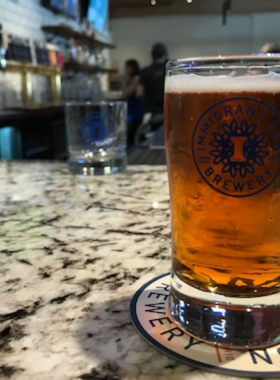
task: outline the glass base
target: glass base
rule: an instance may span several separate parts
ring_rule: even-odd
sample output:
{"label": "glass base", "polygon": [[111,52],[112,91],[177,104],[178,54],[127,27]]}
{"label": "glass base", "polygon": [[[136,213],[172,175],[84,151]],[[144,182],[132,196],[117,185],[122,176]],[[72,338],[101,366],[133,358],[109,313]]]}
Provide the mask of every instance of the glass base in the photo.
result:
{"label": "glass base", "polygon": [[171,313],[178,326],[190,335],[203,342],[238,349],[250,348],[255,349],[268,347],[278,343],[280,339],[280,297],[279,293],[265,296],[248,298],[249,297],[229,297],[201,291],[186,284],[173,273],[171,280],[170,305]]}
{"label": "glass base", "polygon": [[127,164],[127,160],[122,158],[123,159],[115,159],[104,162],[89,162],[85,161],[83,162],[69,161],[69,166],[70,172],[76,175],[84,176],[107,175],[124,172],[126,169]]}

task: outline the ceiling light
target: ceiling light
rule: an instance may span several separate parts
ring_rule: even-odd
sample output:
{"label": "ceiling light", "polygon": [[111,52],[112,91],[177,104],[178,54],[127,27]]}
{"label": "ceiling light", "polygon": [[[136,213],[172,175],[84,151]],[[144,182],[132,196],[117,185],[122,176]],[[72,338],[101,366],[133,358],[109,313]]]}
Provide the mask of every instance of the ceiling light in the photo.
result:
{"label": "ceiling light", "polygon": [[188,3],[192,3],[193,0],[187,0]]}
{"label": "ceiling light", "polygon": [[151,5],[156,5],[156,0],[151,0]]}

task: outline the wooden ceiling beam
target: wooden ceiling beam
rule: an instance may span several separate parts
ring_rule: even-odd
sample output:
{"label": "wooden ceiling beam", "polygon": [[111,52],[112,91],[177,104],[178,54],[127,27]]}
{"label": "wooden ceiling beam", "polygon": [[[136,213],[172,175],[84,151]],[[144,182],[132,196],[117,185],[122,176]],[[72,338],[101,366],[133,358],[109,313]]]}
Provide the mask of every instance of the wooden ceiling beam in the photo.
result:
{"label": "wooden ceiling beam", "polygon": [[[124,9],[131,8],[141,8],[145,7],[149,8],[152,6],[151,1],[152,0],[116,0],[118,1],[111,0],[110,7],[110,8],[114,10],[115,9],[126,8]],[[168,6],[173,5],[176,0],[156,0],[157,2],[157,6]]]}
{"label": "wooden ceiling beam", "polygon": [[[200,15],[221,14],[223,0],[193,0],[190,4],[185,0],[157,0],[157,5],[151,5],[151,0],[136,0],[132,1],[124,0],[111,0],[111,8],[110,13],[112,18],[123,17],[136,17],[168,15]],[[280,0],[256,0],[252,1],[240,0],[232,0],[231,14],[237,14],[260,13],[280,11]]]}

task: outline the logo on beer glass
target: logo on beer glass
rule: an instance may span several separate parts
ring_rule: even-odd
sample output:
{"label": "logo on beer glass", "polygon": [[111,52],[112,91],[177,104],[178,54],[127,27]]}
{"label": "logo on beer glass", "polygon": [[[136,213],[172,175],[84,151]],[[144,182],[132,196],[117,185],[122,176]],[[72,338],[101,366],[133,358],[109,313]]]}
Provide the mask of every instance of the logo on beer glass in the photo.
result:
{"label": "logo on beer glass", "polygon": [[85,149],[98,148],[102,148],[110,146],[114,140],[114,124],[110,117],[106,114],[102,114],[99,112],[90,112],[85,115],[81,121],[79,125],[78,133],[80,142]]}
{"label": "logo on beer glass", "polygon": [[202,178],[214,189],[228,196],[243,197],[254,195],[269,187],[276,179],[280,171],[280,116],[273,108],[261,101],[245,97],[243,98],[232,98],[217,103],[205,111],[197,123],[193,134],[192,147],[195,164]]}

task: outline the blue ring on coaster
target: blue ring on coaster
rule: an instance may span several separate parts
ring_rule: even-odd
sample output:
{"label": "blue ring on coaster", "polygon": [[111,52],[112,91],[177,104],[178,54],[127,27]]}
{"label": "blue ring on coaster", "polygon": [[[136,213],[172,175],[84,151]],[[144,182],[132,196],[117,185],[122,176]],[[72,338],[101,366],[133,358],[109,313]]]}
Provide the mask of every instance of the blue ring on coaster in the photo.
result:
{"label": "blue ring on coaster", "polygon": [[185,364],[218,373],[238,376],[255,377],[280,377],[280,345],[261,350],[251,350],[241,351],[221,348],[217,346],[212,346],[196,340],[181,331],[174,322],[169,311],[169,306],[168,302],[169,296],[170,273],[166,273],[151,280],[142,286],[136,293],[131,300],[130,309],[131,318],[134,325],[137,330],[145,339],[149,343],[158,350],[172,358],[176,359]]}

